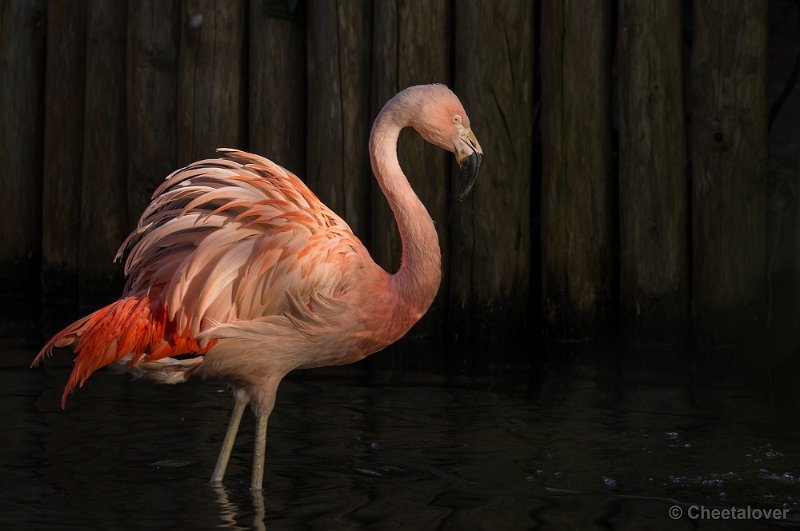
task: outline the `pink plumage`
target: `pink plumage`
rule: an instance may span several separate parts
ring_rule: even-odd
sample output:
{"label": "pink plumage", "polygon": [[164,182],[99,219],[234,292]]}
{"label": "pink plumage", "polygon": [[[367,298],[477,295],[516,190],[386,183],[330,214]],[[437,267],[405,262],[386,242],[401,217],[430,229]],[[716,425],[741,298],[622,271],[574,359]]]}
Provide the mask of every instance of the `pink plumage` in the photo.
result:
{"label": "pink plumage", "polygon": [[453,152],[467,174],[466,189],[471,187],[483,156],[460,101],[441,84],[408,88],[389,101],[375,122],[369,145],[374,173],[396,217],[403,244],[401,269],[392,276],[376,264],[344,220],[324,205],[296,176],[266,158],[236,150],[220,149],[221,158],[199,161],[171,174],[157,190],[132,234],[123,243],[116,258],[125,254],[126,287],[121,299],[74,323],[55,335],[35,357],[34,365],[43,360],[54,347],[72,346],[77,355],[61,403],[97,369],[113,363],[137,376],[165,383],[179,383],[194,374],[225,379],[234,387],[236,404],[212,481],[221,481],[244,406],[249,403],[259,418],[251,488],[261,489],[267,418],[274,405],[276,389],[282,378],[293,369],[351,363],[379,350],[402,337],[429,308],[440,283],[440,250],[432,220],[410,187],[397,162],[396,145],[400,129],[412,125],[427,140]]}

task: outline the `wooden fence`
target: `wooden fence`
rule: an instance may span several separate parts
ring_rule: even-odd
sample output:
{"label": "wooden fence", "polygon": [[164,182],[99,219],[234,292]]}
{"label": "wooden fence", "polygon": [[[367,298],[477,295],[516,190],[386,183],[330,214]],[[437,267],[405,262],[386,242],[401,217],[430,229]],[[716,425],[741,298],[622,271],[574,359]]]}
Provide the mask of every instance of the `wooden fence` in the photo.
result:
{"label": "wooden fence", "polygon": [[296,172],[332,208],[343,215],[383,267],[397,267],[400,247],[392,217],[371,175],[366,145],[372,120],[385,101],[408,84],[447,83],[462,98],[487,158],[472,198],[458,205],[451,189],[452,158],[408,132],[400,136],[400,161],[437,224],[444,255],[444,284],[422,331],[485,335],[523,329],[541,321],[555,337],[586,337],[609,330],[621,319],[649,338],[673,337],[693,322],[711,330],[763,327],[768,299],[767,186],[767,0],[636,1],[568,0],[310,0],[298,3],[272,0],[5,0],[0,6],[0,156],[0,288],[95,304],[117,297],[121,284],[120,266],[110,261],[161,179],[178,166],[212,155],[214,147],[240,147],[261,153]]}

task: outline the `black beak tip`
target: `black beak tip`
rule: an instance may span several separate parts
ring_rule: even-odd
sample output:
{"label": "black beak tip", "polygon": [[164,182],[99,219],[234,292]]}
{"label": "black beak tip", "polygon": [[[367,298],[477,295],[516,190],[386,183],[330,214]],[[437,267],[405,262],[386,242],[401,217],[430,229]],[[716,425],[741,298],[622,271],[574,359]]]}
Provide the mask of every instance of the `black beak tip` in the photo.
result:
{"label": "black beak tip", "polygon": [[470,192],[474,185],[483,159],[483,155],[476,151],[471,154],[460,161],[461,169],[461,178],[463,190],[459,195],[458,200],[462,202]]}

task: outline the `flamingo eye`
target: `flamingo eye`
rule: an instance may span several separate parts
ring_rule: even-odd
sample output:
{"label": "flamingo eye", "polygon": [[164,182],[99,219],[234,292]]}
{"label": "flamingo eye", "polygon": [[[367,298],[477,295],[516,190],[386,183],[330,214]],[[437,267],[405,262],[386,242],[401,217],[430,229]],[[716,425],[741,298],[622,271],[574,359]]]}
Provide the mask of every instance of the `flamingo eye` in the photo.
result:
{"label": "flamingo eye", "polygon": [[461,116],[456,114],[452,116],[451,121],[454,124],[460,124],[461,122]]}

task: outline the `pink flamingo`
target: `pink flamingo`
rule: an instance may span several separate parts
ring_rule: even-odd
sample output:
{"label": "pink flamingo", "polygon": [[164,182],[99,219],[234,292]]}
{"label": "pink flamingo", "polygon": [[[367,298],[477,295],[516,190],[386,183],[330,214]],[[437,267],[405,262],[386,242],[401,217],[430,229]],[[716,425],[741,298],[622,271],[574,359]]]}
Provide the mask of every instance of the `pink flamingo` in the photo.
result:
{"label": "pink flamingo", "polygon": [[194,374],[222,379],[233,385],[235,404],[211,481],[221,483],[244,409],[249,403],[257,418],[251,489],[262,489],[267,426],[280,380],[293,369],[355,363],[401,338],[427,311],[440,285],[440,251],[435,225],[399,166],[396,149],[399,130],[410,125],[427,141],[454,153],[462,171],[465,196],[473,186],[483,155],[459,99],[444,85],[407,87],[385,105],[373,125],[369,145],[373,172],[394,214],[402,240],[402,258],[399,270],[391,275],[376,264],[345,222],[325,205],[293,174],[263,157],[235,150],[221,149],[222,158],[199,161],[170,175],[155,192],[136,229],[123,243],[117,257],[127,251],[125,266],[127,281],[122,298],[73,323],[53,337],[34,358],[37,365],[56,347],[72,346],[77,355],[60,404],[97,369],[113,364],[139,377],[163,383],[179,383]]}

